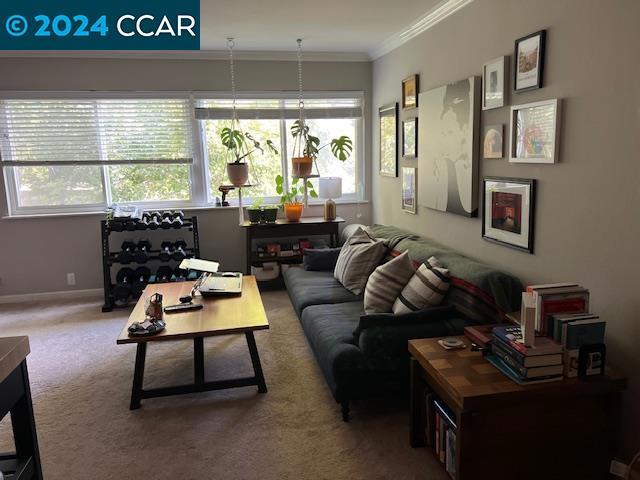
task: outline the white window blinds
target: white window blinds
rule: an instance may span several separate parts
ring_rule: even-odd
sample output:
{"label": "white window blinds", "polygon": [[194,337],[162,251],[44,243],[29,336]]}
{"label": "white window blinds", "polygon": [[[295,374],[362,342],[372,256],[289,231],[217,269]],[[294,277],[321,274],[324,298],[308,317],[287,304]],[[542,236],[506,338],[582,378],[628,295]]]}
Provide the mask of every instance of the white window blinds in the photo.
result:
{"label": "white window blinds", "polygon": [[[299,114],[298,98],[275,99],[253,98],[243,98],[236,100],[237,119],[299,119]],[[362,98],[304,98],[305,118],[312,119],[330,118],[335,119],[362,118]],[[220,98],[218,99],[197,99],[195,113],[196,119],[203,120],[209,119],[222,120],[232,118],[232,98]]]}
{"label": "white window blinds", "polygon": [[193,163],[193,139],[192,102],[186,99],[14,99],[0,101],[0,157],[4,166],[26,166],[127,164],[148,163]]}

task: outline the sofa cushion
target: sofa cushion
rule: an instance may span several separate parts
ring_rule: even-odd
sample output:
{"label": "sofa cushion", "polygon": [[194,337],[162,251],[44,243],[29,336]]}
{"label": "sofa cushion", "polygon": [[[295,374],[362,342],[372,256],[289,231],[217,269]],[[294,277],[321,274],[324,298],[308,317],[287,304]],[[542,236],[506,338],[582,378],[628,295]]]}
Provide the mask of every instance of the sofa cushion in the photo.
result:
{"label": "sofa cushion", "polygon": [[386,250],[383,242],[372,239],[365,231],[359,228],[348,240],[342,248],[339,255],[334,272],[334,277],[348,290],[357,295],[363,293],[368,277],[378,265]]}
{"label": "sofa cushion", "polygon": [[333,271],[335,267],[341,248],[326,248],[322,249],[304,249],[303,259],[304,269],[311,271]]}
{"label": "sofa cushion", "polygon": [[374,313],[384,313],[391,312],[394,303],[409,281],[414,276],[415,268],[407,251],[390,261],[377,267],[367,280],[364,296],[364,309],[367,314]]}
{"label": "sofa cushion", "polygon": [[333,271],[324,272],[314,271],[309,271],[298,268],[283,271],[283,275],[287,290],[295,310],[299,317],[305,308],[311,305],[317,305],[361,301],[363,296],[355,295],[343,287],[333,276]]}
{"label": "sofa cushion", "polygon": [[[422,264],[408,282],[395,301],[392,308],[393,312],[397,314],[420,310],[429,307],[435,307],[441,303],[449,288],[450,282],[450,272],[434,257],[430,257],[427,262]],[[408,255],[406,251],[399,256]]]}
{"label": "sofa cushion", "polygon": [[364,313],[362,302],[349,302],[340,304],[324,305],[315,305],[305,308],[300,319],[305,334],[314,352],[320,366],[335,396],[337,384],[348,384],[350,379],[359,371],[363,369],[362,355],[353,332],[360,318]]}
{"label": "sofa cushion", "polygon": [[439,306],[403,314],[384,313],[366,314],[361,316],[353,333],[357,339],[363,331],[373,327],[388,326],[393,327],[403,325],[414,325],[430,323],[450,319],[459,316],[455,308],[451,306]]}

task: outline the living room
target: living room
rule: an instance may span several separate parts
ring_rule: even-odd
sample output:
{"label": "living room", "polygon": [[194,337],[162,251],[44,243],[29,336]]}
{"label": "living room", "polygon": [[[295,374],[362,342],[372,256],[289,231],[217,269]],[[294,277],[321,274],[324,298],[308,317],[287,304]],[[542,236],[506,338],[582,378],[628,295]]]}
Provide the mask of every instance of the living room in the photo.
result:
{"label": "living room", "polygon": [[[92,5],[81,12],[69,2],[8,3],[0,8],[0,442],[0,479],[29,478],[416,478],[640,478],[640,361],[637,316],[640,306],[632,276],[637,265],[640,99],[636,46],[640,44],[640,4],[635,1],[470,0],[308,3],[207,0],[129,9],[131,2]],[[545,295],[572,309],[543,312]],[[83,22],[87,18],[87,35],[70,38]]]}

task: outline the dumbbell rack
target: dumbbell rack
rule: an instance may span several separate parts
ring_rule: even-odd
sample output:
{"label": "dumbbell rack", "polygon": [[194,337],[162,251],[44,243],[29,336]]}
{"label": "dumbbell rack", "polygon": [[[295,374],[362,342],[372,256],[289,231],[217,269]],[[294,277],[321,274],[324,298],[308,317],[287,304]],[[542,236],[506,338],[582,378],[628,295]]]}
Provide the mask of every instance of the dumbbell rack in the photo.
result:
{"label": "dumbbell rack", "polygon": [[[127,305],[117,305],[113,293],[114,284],[112,281],[111,268],[115,265],[122,265],[123,263],[118,260],[119,251],[113,252],[110,249],[110,235],[115,231],[111,229],[109,220],[101,220],[102,251],[104,292],[104,304],[102,308],[102,312],[109,312],[118,307],[126,307]],[[192,232],[193,238],[192,247],[186,249],[187,258],[200,258],[198,226],[197,216],[189,217],[185,217],[182,226],[169,229],[157,228],[159,229],[152,229],[148,227],[140,228],[143,225],[138,225],[138,229],[134,231],[128,231],[125,233],[144,232],[166,233],[175,230],[182,230],[187,229]],[[148,252],[147,262],[152,261],[159,261],[163,264],[167,264],[178,261],[172,259],[166,260],[160,259],[160,249],[153,249]]]}

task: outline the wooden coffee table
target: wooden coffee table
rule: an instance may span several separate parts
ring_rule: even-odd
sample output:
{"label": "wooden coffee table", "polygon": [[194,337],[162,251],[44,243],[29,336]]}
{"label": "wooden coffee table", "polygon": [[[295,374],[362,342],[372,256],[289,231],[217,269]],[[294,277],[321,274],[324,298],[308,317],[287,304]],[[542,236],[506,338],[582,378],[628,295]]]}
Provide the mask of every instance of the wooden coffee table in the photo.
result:
{"label": "wooden coffee table", "polygon": [[[131,410],[140,408],[142,399],[257,385],[259,393],[266,393],[267,389],[253,332],[270,328],[254,276],[244,276],[242,294],[236,296],[203,298],[198,296],[193,301],[204,305],[203,309],[163,315],[166,325],[165,330],[155,335],[144,337],[129,337],[128,328],[134,321],[143,321],[145,299],[156,293],[163,294],[163,306],[178,304],[180,297],[189,295],[194,282],[181,282],[149,285],[145,289],[117,340],[117,344],[137,344],[137,350],[130,407]],[[149,389],[143,389],[143,383],[147,344],[151,342],[171,341],[193,339],[194,343],[194,384]],[[250,377],[213,381],[205,381],[204,363],[204,337],[244,333],[246,338],[254,370],[254,376]]]}

